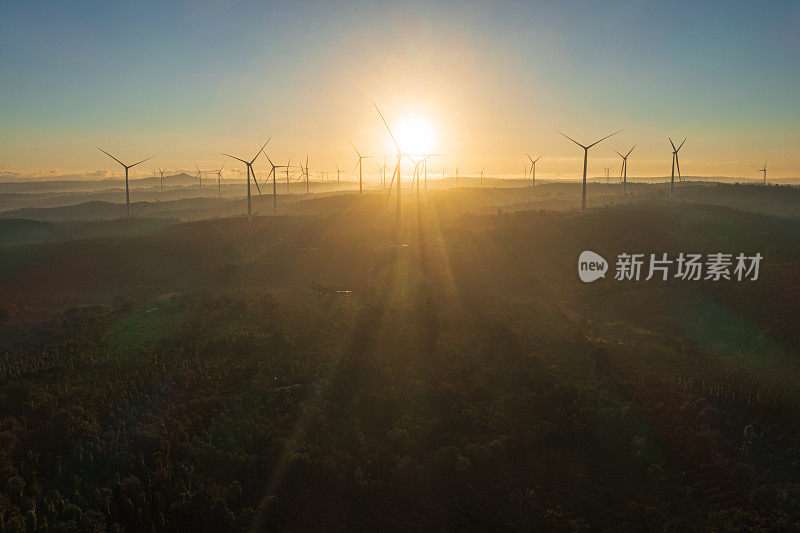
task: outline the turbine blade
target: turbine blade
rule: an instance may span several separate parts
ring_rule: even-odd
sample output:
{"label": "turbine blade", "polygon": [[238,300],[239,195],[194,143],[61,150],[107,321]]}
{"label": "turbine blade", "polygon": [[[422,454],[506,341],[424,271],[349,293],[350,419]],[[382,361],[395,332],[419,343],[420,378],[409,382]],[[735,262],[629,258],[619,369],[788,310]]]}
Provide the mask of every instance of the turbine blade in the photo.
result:
{"label": "turbine blade", "polygon": [[387,203],[388,203],[390,196],[391,198],[393,184],[397,175],[397,171],[400,163],[399,164],[399,160],[395,167],[389,187],[389,191],[387,197]]}
{"label": "turbine blade", "polygon": [[102,149],[98,147],[98,151],[99,150],[116,161],[121,165],[125,168],[125,164],[123,163],[115,157]]}
{"label": "turbine blade", "polygon": [[533,160],[534,161],[530,155],[526,153],[526,155],[533,164]]}
{"label": "turbine blade", "polygon": [[668,138],[672,146],[674,152],[676,150],[675,146],[673,142],[669,136]]}
{"label": "turbine blade", "polygon": [[679,163],[679,159],[676,153],[675,158],[675,160],[678,174],[679,180],[681,176],[681,175]]}
{"label": "turbine blade", "polygon": [[635,149],[636,145],[634,145],[626,155],[625,157],[627,160],[627,158],[630,154]]}
{"label": "turbine blade", "polygon": [[220,154],[240,161],[246,164],[248,163],[248,162],[242,159],[228,154],[222,153]]}
{"label": "turbine blade", "polygon": [[261,193],[260,188],[256,179],[255,173],[251,168],[251,172],[254,184],[255,184],[259,195],[262,199],[263,201],[263,197]]}
{"label": "turbine blade", "polygon": [[619,155],[620,157],[624,159],[627,156],[623,156],[621,153],[614,149],[613,151]]}
{"label": "turbine blade", "polygon": [[271,138],[271,136],[261,147],[261,148],[257,154],[255,156],[250,162],[251,166],[264,149],[266,145],[270,142]]}
{"label": "turbine blade", "polygon": [[348,139],[348,141],[351,145],[359,157],[361,157],[361,155],[360,153],[350,139]]}
{"label": "turbine blade", "polygon": [[563,136],[582,148],[585,149],[587,149],[588,148],[573,139],[562,132],[558,130],[555,130]]}
{"label": "turbine blade", "polygon": [[128,168],[130,168],[140,164],[151,159],[155,157],[155,155],[153,156],[151,156],[138,162],[128,166]]}
{"label": "turbine blade", "polygon": [[587,149],[592,147],[606,139],[621,132],[623,130],[619,130],[615,132],[606,136],[592,144],[585,148]]}
{"label": "turbine blade", "polygon": [[373,105],[378,113],[391,137],[397,149],[398,153],[401,153],[401,150],[388,124],[382,114],[377,105],[373,102]]}
{"label": "turbine blade", "polygon": [[540,159],[541,159],[541,156],[540,156],[538,157],[537,158],[537,159],[533,161],[533,165],[534,164]]}
{"label": "turbine blade", "polygon": [[679,147],[678,146],[677,151],[679,151],[685,142],[686,140],[686,138],[684,138],[684,139],[681,143]]}

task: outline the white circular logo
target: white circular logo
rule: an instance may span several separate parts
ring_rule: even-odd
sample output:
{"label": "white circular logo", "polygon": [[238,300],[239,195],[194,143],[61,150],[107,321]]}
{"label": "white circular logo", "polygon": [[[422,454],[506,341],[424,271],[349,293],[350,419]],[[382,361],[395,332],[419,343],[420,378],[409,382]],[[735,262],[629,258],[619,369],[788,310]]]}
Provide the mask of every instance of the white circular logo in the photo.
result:
{"label": "white circular logo", "polygon": [[608,263],[603,257],[596,253],[591,251],[584,251],[579,255],[578,266],[578,273],[581,280],[586,283],[591,282],[604,277],[608,269]]}

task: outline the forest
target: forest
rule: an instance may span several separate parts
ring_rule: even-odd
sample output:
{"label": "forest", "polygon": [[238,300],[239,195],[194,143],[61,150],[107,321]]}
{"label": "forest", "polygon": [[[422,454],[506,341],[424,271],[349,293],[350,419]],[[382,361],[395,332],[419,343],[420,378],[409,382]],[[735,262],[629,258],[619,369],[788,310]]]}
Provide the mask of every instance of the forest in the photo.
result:
{"label": "forest", "polygon": [[[188,221],[140,218],[132,223],[0,220],[0,531],[156,531],[523,530],[592,531],[790,530],[800,528],[800,291],[800,221],[785,202],[765,214],[701,200],[672,203],[651,199],[578,211],[460,203],[467,193],[440,192],[406,212],[407,233],[398,245],[382,197],[359,203],[350,195],[319,200],[299,214],[257,218],[252,226],[240,217]],[[587,285],[577,279],[575,261],[584,249],[612,258],[617,252],[760,252],[765,258],[757,281],[614,281],[612,277]]]}

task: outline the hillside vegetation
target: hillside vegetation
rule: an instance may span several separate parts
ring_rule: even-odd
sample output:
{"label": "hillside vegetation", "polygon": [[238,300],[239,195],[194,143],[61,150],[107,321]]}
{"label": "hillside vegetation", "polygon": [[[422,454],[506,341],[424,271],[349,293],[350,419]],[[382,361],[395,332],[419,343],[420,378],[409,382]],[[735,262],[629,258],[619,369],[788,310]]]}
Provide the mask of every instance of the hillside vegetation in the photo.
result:
{"label": "hillside vegetation", "polygon": [[[252,226],[240,217],[192,221],[142,219],[132,223],[0,221],[0,528],[11,531],[82,530],[112,531],[335,530],[723,530],[800,528],[800,332],[800,249],[797,204],[781,203],[782,217],[699,203],[668,204],[656,198],[578,212],[512,207],[527,200],[519,195],[476,207],[468,191],[438,191],[417,207],[408,197],[402,242],[395,240],[393,211],[384,198],[326,197],[309,200],[297,214],[257,218]],[[613,258],[620,252],[761,253],[764,257],[757,281],[614,281]],[[610,259],[612,271],[605,279],[586,285],[576,277],[577,257],[585,249]],[[729,194],[756,194],[753,187]]]}

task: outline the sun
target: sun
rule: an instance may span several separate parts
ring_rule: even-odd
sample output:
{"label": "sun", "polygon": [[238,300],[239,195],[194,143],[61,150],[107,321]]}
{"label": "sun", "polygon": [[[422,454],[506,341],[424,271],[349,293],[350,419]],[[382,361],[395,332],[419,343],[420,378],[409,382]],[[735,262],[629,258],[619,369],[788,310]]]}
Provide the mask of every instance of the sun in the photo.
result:
{"label": "sun", "polygon": [[436,148],[436,131],[432,122],[426,117],[419,115],[411,115],[398,122],[396,133],[397,137],[397,141],[401,149],[405,154],[412,155],[427,155],[433,153]]}

